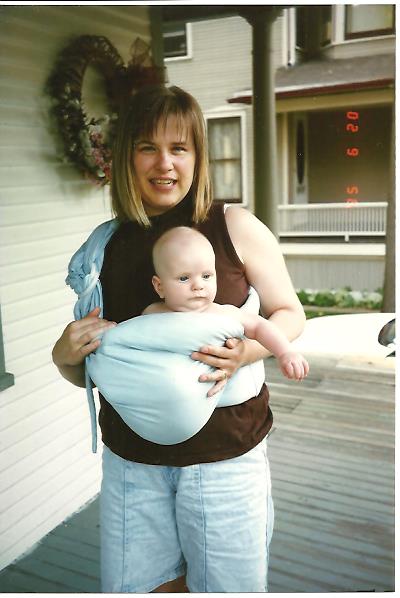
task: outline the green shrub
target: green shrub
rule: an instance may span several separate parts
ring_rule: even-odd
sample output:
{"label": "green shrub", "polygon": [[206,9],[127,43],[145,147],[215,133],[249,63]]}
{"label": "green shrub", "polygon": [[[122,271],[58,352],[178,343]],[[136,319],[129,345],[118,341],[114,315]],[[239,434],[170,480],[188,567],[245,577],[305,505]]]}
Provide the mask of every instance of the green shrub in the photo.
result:
{"label": "green shrub", "polygon": [[315,295],[313,305],[315,305],[321,307],[329,307],[333,306],[337,303],[336,302],[334,294],[330,291],[318,291]]}
{"label": "green shrub", "polygon": [[309,305],[309,297],[308,293],[304,290],[298,290],[297,293],[299,299],[302,305]]}
{"label": "green shrub", "polygon": [[320,290],[300,289],[296,291],[302,305],[321,307],[356,308],[362,308],[378,310],[382,308],[383,297],[381,288],[373,292],[365,291],[352,291],[350,287],[345,287],[338,289],[324,289]]}

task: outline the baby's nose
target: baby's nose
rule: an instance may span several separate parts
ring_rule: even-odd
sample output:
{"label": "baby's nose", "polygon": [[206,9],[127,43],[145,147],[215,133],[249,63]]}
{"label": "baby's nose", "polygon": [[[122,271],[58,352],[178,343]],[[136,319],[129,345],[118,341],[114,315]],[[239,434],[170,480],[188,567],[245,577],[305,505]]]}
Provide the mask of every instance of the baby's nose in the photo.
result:
{"label": "baby's nose", "polygon": [[201,290],[204,286],[204,282],[202,278],[201,277],[195,280],[194,280],[193,284],[193,288],[196,290]]}

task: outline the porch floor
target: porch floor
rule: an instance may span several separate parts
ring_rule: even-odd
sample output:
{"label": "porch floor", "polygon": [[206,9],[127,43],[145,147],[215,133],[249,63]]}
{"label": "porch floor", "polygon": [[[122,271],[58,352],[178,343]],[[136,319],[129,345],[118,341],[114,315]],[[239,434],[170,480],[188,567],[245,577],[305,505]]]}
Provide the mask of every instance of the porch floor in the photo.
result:
{"label": "porch floor", "polygon": [[[286,381],[277,371],[274,359],[266,363],[275,422],[268,441],[275,508],[275,529],[271,547],[269,585],[270,592],[309,592],[394,591],[394,367],[390,357],[379,363],[348,361],[335,357],[316,358],[310,355],[311,375],[300,384]],[[30,553],[0,572],[0,593],[100,593],[98,498],[83,509],[52,531]]]}

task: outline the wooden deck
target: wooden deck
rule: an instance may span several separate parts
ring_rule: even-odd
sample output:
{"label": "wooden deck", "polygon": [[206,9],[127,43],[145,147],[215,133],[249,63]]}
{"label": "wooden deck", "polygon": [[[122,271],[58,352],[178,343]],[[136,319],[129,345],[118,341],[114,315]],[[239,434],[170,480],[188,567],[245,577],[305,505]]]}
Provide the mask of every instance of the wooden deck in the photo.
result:
{"label": "wooden deck", "polygon": [[[270,571],[270,592],[313,592],[394,591],[394,371],[387,364],[351,363],[331,358],[322,359],[309,356],[313,374],[303,383],[287,383],[276,371],[274,361],[267,361],[267,368],[275,420],[268,447],[271,467],[275,510],[275,530],[271,548]],[[30,553],[0,573],[0,592],[83,593],[99,592],[99,544],[98,499],[53,531]]]}
{"label": "wooden deck", "polygon": [[270,387],[276,427],[270,438],[269,451],[276,516],[275,532],[271,546],[270,592],[313,592],[394,591],[394,372],[384,363],[375,368],[369,362],[355,367],[355,363],[330,359],[314,361],[310,358],[313,373],[310,379],[299,385],[295,383],[282,384],[280,379]]}

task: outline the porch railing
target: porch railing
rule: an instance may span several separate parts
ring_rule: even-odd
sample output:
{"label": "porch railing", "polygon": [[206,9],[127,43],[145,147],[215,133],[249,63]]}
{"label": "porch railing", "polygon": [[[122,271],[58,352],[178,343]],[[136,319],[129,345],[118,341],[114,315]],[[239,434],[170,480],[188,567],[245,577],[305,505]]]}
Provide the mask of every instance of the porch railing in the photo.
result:
{"label": "porch railing", "polygon": [[279,236],[305,237],[318,236],[344,236],[347,241],[350,236],[382,236],[386,234],[386,220],[387,202],[361,202],[355,203],[298,204],[278,205],[279,221]]}

